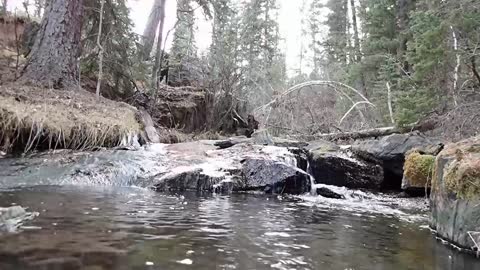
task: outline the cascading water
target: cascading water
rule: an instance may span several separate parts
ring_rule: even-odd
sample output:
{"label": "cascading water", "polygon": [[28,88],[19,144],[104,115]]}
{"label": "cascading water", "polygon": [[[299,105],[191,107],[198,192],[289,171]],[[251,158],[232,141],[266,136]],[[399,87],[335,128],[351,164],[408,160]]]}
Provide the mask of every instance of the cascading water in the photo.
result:
{"label": "cascading water", "polygon": [[[404,199],[391,195],[364,191],[360,190],[348,189],[349,188],[318,183],[313,174],[310,162],[307,159],[307,174],[309,175],[311,183],[311,193],[295,197],[302,199],[305,205],[326,208],[341,208],[363,213],[380,213],[386,215],[393,215],[409,221],[412,220],[425,219],[425,216],[412,216],[406,209],[414,208],[417,209],[422,210],[426,209],[426,205],[416,201],[412,204],[412,200]],[[321,195],[321,188],[337,194],[341,195],[342,199],[325,197]],[[405,201],[400,203],[399,201]]]}
{"label": "cascading water", "polygon": [[313,173],[311,167],[310,162],[307,158],[307,171],[306,171],[309,176],[311,185],[311,189],[310,194],[313,196],[317,195],[317,188],[315,178],[313,175]]}

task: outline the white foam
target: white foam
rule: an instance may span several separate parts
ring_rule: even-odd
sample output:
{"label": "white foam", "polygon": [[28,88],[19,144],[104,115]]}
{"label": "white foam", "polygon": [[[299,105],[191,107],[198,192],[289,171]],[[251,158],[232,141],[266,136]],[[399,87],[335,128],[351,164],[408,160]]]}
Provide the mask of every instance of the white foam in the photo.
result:
{"label": "white foam", "polygon": [[177,263],[187,265],[192,265],[193,263],[194,262],[190,259],[183,259],[185,260],[177,261]]}
{"label": "white foam", "polygon": [[276,237],[282,237],[286,238],[291,237],[291,235],[287,233],[283,232],[267,232],[263,235],[267,236]]}

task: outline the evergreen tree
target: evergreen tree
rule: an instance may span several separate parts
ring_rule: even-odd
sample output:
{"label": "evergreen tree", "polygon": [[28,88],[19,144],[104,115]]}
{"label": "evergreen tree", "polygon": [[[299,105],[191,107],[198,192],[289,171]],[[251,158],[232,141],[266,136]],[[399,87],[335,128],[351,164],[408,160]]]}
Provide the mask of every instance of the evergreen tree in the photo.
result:
{"label": "evergreen tree", "polygon": [[[132,94],[134,89],[137,88],[136,81],[145,81],[149,73],[146,66],[138,60],[139,38],[133,31],[133,24],[129,16],[129,11],[125,0],[113,0],[105,2],[103,17],[101,43],[104,50],[104,80],[107,84],[105,90],[101,93],[108,97],[126,97]],[[87,33],[83,43],[83,52],[81,64],[82,77],[93,78],[98,74],[98,65],[97,61],[99,52],[97,44],[97,39],[99,28],[99,20],[100,2],[92,0],[85,0],[85,15],[86,21],[84,27],[84,33]]]}
{"label": "evergreen tree", "polygon": [[195,14],[191,4],[191,0],[177,0],[177,21],[173,39],[173,42],[170,56],[168,60],[169,68],[169,77],[170,75],[169,83],[176,85],[187,85],[199,77],[194,75],[199,71],[195,70],[198,65],[197,54],[197,49],[195,45]]}
{"label": "evergreen tree", "polygon": [[78,85],[78,57],[80,54],[80,43],[83,18],[83,0],[73,0],[69,1],[57,0],[51,0],[47,7],[46,14],[43,19],[29,58],[20,78],[20,81],[44,87],[63,88]]}

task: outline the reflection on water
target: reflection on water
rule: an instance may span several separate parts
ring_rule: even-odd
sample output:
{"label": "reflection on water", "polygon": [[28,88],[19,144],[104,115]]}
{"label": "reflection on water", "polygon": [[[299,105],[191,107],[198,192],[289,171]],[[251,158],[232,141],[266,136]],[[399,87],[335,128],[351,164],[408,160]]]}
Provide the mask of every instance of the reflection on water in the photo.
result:
{"label": "reflection on water", "polygon": [[436,241],[428,229],[424,229],[426,215],[419,209],[398,209],[398,203],[407,208],[407,201],[396,202],[386,197],[379,202],[363,201],[364,205],[382,205],[371,211],[361,211],[358,205],[351,207],[326,201],[319,201],[315,198],[283,198],[245,195],[218,196],[193,194],[175,195],[164,195],[136,188],[39,187],[0,191],[0,206],[21,205],[41,214],[32,221],[28,222],[21,233],[0,236],[0,269],[90,269],[328,269],[394,269],[446,269],[480,269],[480,262],[471,256],[459,254]]}

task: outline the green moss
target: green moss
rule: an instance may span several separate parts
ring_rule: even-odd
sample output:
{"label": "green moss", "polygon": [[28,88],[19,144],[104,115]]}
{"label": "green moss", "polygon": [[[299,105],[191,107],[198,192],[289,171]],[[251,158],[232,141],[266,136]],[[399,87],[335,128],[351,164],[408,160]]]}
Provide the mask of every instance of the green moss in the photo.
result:
{"label": "green moss", "polygon": [[446,188],[450,191],[456,194],[459,198],[467,200],[475,199],[480,197],[480,159],[463,159],[453,161],[446,169],[446,173],[444,179]]}
{"label": "green moss", "polygon": [[417,187],[422,187],[426,185],[430,182],[432,178],[434,165],[435,161],[435,156],[429,155],[423,155],[417,152],[411,152],[406,158],[404,166],[404,172],[405,176],[409,181],[409,185]]}

